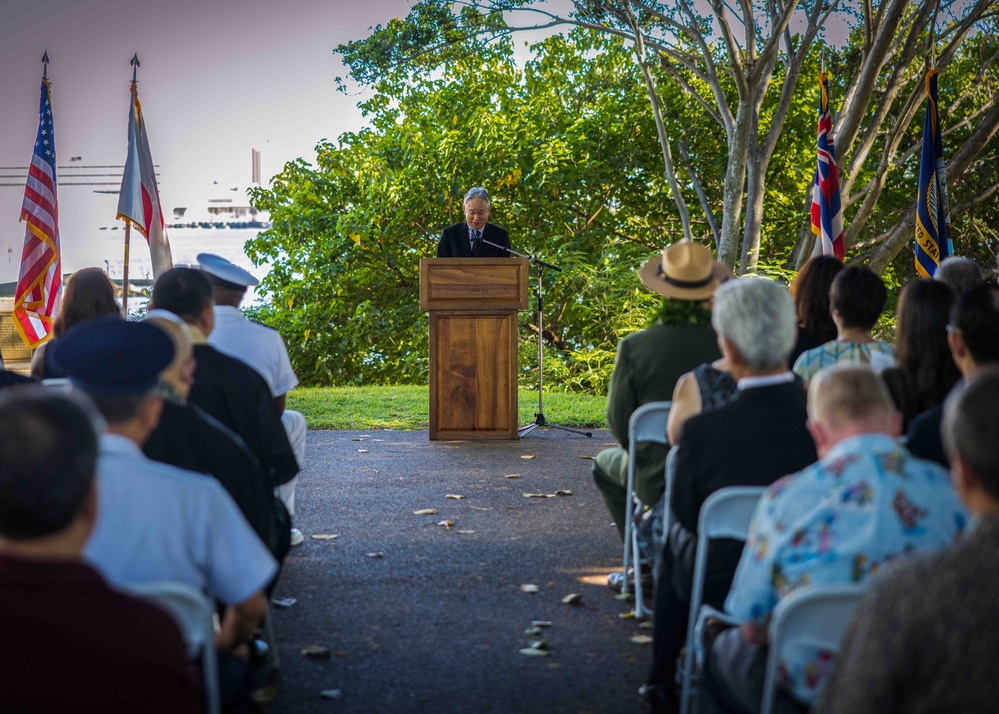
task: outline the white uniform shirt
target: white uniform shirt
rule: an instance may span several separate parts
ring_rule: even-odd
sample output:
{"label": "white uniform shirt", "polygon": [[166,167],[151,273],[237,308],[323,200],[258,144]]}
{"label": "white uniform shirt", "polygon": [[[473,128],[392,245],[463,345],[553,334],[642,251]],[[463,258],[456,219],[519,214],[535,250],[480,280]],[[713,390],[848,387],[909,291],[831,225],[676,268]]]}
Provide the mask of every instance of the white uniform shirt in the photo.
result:
{"label": "white uniform shirt", "polygon": [[214,306],[214,328],[208,338],[208,343],[220,351],[247,363],[263,376],[274,397],[280,397],[298,385],[298,380],[291,366],[285,343],[277,331],[246,319],[239,309],[231,306]]}
{"label": "white uniform shirt", "polygon": [[105,434],[100,437],[100,453],[98,461],[98,516],[95,529],[85,548],[84,557],[114,585],[164,581],[182,582],[209,593],[226,604],[238,604],[264,588],[277,571],[277,563],[252,529],[228,494],[214,478],[189,472],[147,459],[133,441],[119,435]]}

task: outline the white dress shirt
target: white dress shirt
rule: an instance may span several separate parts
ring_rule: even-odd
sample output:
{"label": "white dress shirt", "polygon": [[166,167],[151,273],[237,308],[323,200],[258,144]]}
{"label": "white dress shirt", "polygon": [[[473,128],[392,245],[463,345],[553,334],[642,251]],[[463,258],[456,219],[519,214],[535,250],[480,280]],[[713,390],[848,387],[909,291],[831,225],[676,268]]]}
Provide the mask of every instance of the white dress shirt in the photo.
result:
{"label": "white dress shirt", "polygon": [[298,380],[291,366],[286,346],[280,334],[275,330],[247,319],[238,308],[227,306],[214,306],[214,326],[207,343],[222,352],[241,360],[253,367],[266,381],[274,397],[280,397],[298,385]]}

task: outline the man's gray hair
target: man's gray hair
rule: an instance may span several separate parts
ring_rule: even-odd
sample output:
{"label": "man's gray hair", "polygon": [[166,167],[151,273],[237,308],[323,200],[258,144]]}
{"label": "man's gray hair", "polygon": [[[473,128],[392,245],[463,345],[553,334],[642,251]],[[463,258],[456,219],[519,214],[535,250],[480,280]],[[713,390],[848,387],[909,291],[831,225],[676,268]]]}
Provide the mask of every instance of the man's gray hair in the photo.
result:
{"label": "man's gray hair", "polygon": [[980,284],[984,281],[983,272],[976,262],[966,257],[952,256],[942,261],[935,272],[933,278],[949,286],[954,293],[955,297]]}
{"label": "man's gray hair", "polygon": [[999,369],[989,367],[962,384],[955,387],[945,401],[941,432],[945,451],[952,463],[957,455],[962,457],[983,486],[993,498],[999,498],[999,423],[995,416],[995,406],[999,397]]}
{"label": "man's gray hair", "polygon": [[746,277],[724,283],[715,293],[712,315],[712,324],[716,332],[736,347],[747,367],[754,371],[769,371],[785,366],[796,339],[796,316],[794,304],[786,288],[779,284],[760,277]]}
{"label": "man's gray hair", "polygon": [[482,199],[491,207],[491,200],[489,195],[485,188],[480,186],[478,187],[474,187],[468,190],[464,197],[463,204],[467,204],[470,200],[477,199]]}

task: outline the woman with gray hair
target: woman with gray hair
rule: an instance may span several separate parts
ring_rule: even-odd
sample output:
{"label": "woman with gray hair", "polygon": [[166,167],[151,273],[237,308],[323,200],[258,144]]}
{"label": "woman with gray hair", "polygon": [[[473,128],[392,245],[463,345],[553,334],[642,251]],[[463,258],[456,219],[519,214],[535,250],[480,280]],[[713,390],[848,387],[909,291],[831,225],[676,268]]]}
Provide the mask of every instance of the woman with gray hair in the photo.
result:
{"label": "woman with gray hair", "polygon": [[436,258],[457,257],[495,258],[509,256],[510,241],[508,232],[501,227],[488,223],[491,213],[491,198],[484,187],[474,187],[465,194],[463,205],[466,221],[448,227],[443,230],[438,244]]}

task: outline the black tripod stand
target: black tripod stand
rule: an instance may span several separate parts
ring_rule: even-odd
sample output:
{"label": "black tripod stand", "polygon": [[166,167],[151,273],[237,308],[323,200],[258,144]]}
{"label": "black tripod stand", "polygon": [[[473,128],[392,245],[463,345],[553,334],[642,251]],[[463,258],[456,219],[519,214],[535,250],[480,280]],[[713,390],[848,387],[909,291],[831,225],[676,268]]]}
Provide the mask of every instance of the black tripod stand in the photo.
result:
{"label": "black tripod stand", "polygon": [[551,428],[582,435],[592,438],[592,432],[580,430],[564,426],[548,423],[543,412],[543,271],[545,267],[561,272],[560,268],[545,262],[534,256],[526,255],[484,239],[480,238],[481,242],[526,259],[537,268],[537,287],[536,291],[538,318],[538,411],[535,415],[535,422],[518,428],[518,439],[525,437],[533,431],[541,427]]}

